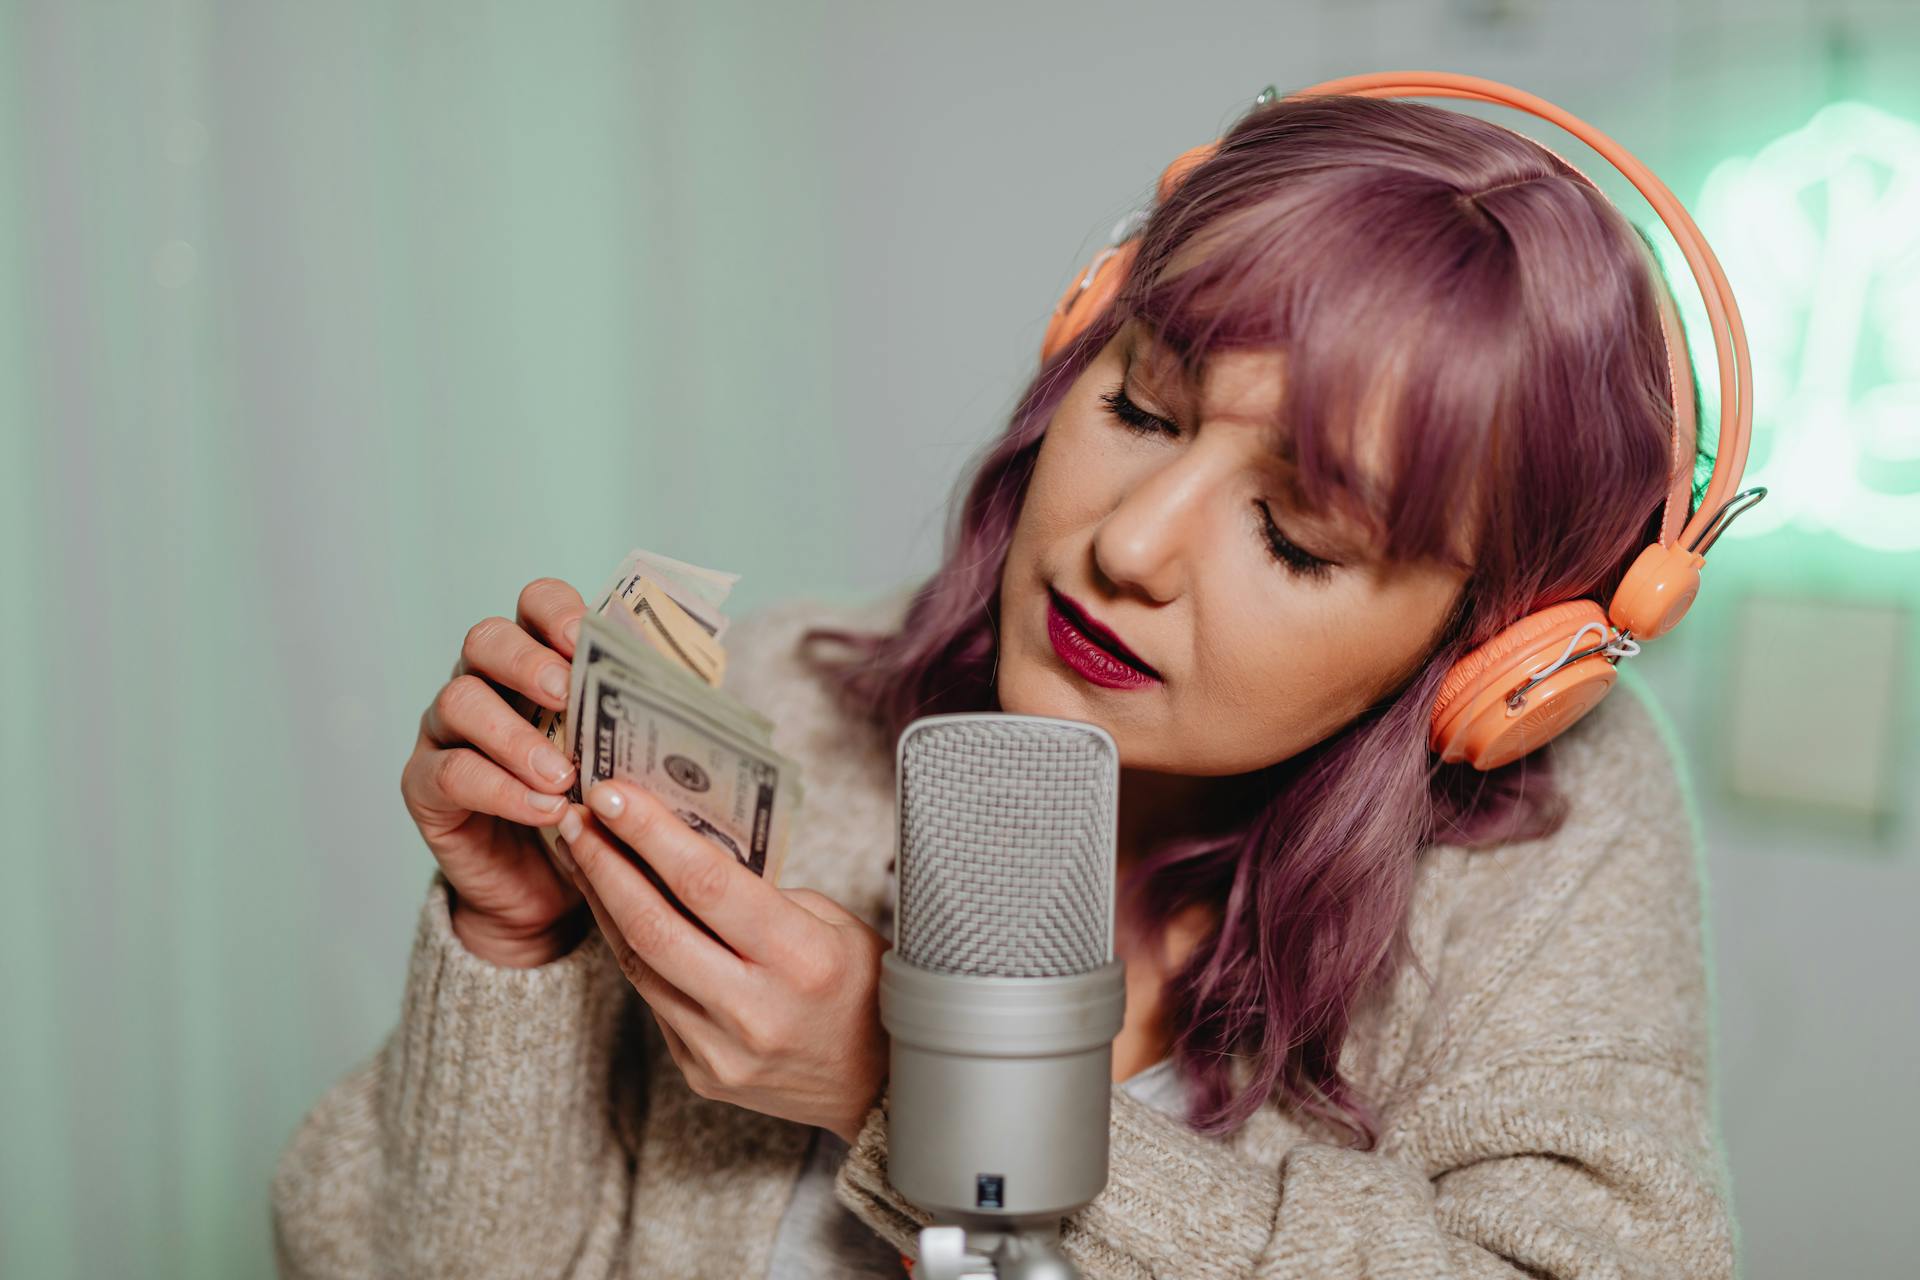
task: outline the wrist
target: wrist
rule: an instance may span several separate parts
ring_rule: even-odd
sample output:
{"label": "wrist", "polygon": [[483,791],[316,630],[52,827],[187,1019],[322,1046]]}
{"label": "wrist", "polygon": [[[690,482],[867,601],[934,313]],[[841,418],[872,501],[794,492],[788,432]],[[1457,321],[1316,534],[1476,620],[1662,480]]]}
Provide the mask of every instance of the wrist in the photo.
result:
{"label": "wrist", "polygon": [[869,1101],[850,1116],[842,1117],[838,1123],[832,1126],[833,1132],[849,1146],[855,1145],[874,1109],[883,1107],[888,1079],[884,1076],[880,1084],[871,1095]]}
{"label": "wrist", "polygon": [[545,929],[533,930],[508,925],[476,912],[462,904],[449,889],[449,920],[452,931],[463,947],[477,958],[499,967],[522,969],[536,968],[560,959],[573,951],[586,936],[586,913],[583,905],[574,909]]}
{"label": "wrist", "polygon": [[884,1092],[874,1099],[862,1112],[843,1128],[836,1127],[835,1132],[850,1148],[858,1145],[859,1141],[875,1111],[879,1110],[884,1114],[885,1107]]}

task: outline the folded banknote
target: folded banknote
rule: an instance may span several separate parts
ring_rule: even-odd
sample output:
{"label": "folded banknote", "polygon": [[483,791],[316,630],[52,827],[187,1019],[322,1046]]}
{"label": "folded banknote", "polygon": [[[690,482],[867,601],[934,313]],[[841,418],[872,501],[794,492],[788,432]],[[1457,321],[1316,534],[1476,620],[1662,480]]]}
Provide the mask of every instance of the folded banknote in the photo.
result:
{"label": "folded banknote", "polygon": [[[721,607],[737,577],[638,550],[631,552],[590,606],[576,642],[567,708],[557,712],[521,699],[520,710],[579,770],[567,798],[578,804],[587,789],[603,779],[624,779],[650,791],[696,831],[771,883],[777,883],[803,790],[796,764],[771,747],[772,723],[720,688],[726,665],[721,640],[728,624]],[[550,849],[557,837],[553,827],[539,829]],[[641,867],[664,890],[650,868]]]}

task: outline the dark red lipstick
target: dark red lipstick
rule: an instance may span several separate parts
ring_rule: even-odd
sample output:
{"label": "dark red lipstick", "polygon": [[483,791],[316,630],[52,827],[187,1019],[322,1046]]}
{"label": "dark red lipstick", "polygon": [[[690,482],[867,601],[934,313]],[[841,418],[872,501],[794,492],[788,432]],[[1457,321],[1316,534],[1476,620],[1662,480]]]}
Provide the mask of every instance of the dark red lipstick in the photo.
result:
{"label": "dark red lipstick", "polygon": [[1112,630],[1094,619],[1072,599],[1049,587],[1048,634],[1055,651],[1067,665],[1092,683],[1108,688],[1123,689],[1148,687],[1163,682],[1158,673],[1130,650]]}

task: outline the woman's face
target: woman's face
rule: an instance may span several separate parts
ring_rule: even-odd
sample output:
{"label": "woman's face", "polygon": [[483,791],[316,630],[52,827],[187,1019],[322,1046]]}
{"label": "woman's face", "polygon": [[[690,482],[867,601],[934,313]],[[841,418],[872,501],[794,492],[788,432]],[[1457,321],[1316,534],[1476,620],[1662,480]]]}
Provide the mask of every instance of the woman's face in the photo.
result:
{"label": "woman's face", "polygon": [[[1183,385],[1177,360],[1138,322],[1125,325],[1066,394],[1044,436],[1001,578],[998,695],[1002,710],[1094,722],[1112,734],[1128,769],[1200,776],[1239,775],[1285,759],[1331,735],[1404,682],[1430,652],[1467,576],[1441,565],[1387,565],[1364,521],[1335,514],[1310,519],[1290,496],[1291,467],[1274,456],[1270,432],[1284,374],[1281,352],[1224,352],[1208,362],[1199,388]],[[1083,634],[1096,625],[1108,628],[1139,662],[1121,663]],[[1119,390],[1117,406],[1169,422],[1131,429],[1104,399]]]}

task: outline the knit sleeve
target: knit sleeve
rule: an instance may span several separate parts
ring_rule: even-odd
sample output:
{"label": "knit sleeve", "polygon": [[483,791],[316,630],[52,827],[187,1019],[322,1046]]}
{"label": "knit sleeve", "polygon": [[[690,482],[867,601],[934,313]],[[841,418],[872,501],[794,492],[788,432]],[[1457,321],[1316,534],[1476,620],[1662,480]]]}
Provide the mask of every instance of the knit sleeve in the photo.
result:
{"label": "knit sleeve", "polygon": [[279,1160],[271,1188],[272,1225],[279,1271],[284,1277],[579,1276],[608,1274],[617,1250],[633,1175],[627,1141],[645,1099],[632,1096],[620,1082],[645,1078],[631,1057],[646,1052],[637,1028],[649,1020],[625,1018],[629,988],[596,929],[567,956],[530,970],[496,966],[470,953],[451,931],[446,881],[436,872],[419,917],[399,1023],[380,1050],[325,1094],[293,1134]]}
{"label": "knit sleeve", "polygon": [[[1062,1249],[1088,1280],[1143,1280],[1147,1277],[1434,1280],[1439,1277],[1733,1276],[1730,1229],[1709,1132],[1705,1082],[1650,1053],[1641,1058],[1574,1038],[1533,1046],[1510,1061],[1457,1079],[1399,1122],[1406,1127],[1393,1150],[1366,1152],[1314,1142],[1297,1143],[1274,1168],[1248,1159],[1115,1087],[1112,1091],[1110,1178],[1101,1195],[1063,1224]],[[835,1186],[841,1201],[909,1258],[917,1255],[917,1233],[930,1219],[886,1183],[886,1099],[870,1112]]]}
{"label": "knit sleeve", "polygon": [[[1064,1220],[1060,1247],[1089,1280],[1155,1277],[1362,1278],[1642,1276],[1731,1277],[1734,1265],[1724,1171],[1710,1116],[1705,965],[1700,929],[1701,897],[1686,798],[1652,753],[1659,745],[1642,712],[1614,717],[1622,739],[1575,762],[1617,786],[1589,786],[1579,814],[1558,837],[1475,858],[1460,912],[1446,922],[1436,978],[1453,997],[1415,1038],[1417,1066],[1380,1103],[1381,1141],[1369,1151],[1303,1140],[1261,1161],[1113,1088],[1109,1184],[1091,1204]],[[869,1113],[835,1185],[844,1204],[910,1257],[927,1217],[886,1182],[887,1099]]]}

